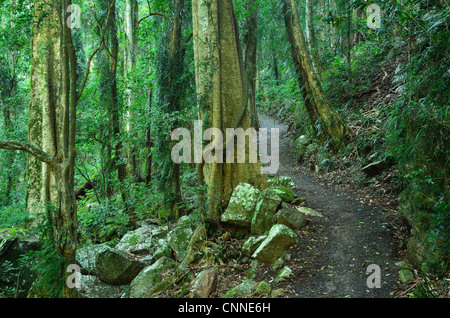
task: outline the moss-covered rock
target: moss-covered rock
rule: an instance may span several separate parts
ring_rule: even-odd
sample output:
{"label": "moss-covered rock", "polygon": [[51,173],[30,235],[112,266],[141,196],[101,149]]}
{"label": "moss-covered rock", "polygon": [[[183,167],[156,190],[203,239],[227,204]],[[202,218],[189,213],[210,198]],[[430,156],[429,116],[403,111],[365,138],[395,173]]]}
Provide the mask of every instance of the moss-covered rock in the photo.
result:
{"label": "moss-covered rock", "polygon": [[246,183],[240,183],[234,190],[232,195],[228,206],[226,210],[221,217],[221,222],[231,225],[241,227],[250,228],[254,212],[260,195],[260,191],[251,185]]}
{"label": "moss-covered rock", "polygon": [[83,297],[90,298],[121,298],[126,294],[128,289],[128,285],[116,286],[105,283],[95,276],[89,275],[81,275],[80,280],[80,287],[79,292]]}
{"label": "moss-covered rock", "polygon": [[182,262],[186,254],[188,246],[192,236],[193,236],[194,232],[190,225],[181,223],[176,225],[168,234],[168,241],[171,247],[175,254],[176,259],[180,262]]}
{"label": "moss-covered rock", "polygon": [[298,243],[299,238],[297,234],[293,230],[286,226],[281,224],[275,224],[271,229],[267,237],[255,251],[252,256],[252,257],[263,263],[271,263],[278,259],[288,248]]}
{"label": "moss-covered rock", "polygon": [[273,217],[277,211],[282,201],[279,195],[271,188],[263,190],[258,200],[251,224],[251,233],[259,235],[259,234],[263,234],[270,230],[273,224]]}
{"label": "moss-covered rock", "polygon": [[81,247],[82,248],[77,249],[76,256],[76,262],[80,267],[81,273],[84,275],[92,275],[97,276],[98,274],[96,266],[96,257],[98,253],[109,248],[108,242],[103,244],[93,245],[89,245]]}
{"label": "moss-covered rock", "polygon": [[268,175],[267,180],[269,187],[273,187],[280,186],[291,188],[296,188],[297,186],[295,182],[291,177],[287,176],[269,176]]}
{"label": "moss-covered rock", "polygon": [[262,281],[259,283],[258,284],[254,293],[254,295],[259,296],[266,296],[270,294],[272,290],[272,289],[271,285],[267,282],[266,281]]}
{"label": "moss-covered rock", "polygon": [[281,198],[283,202],[291,203],[296,197],[295,193],[289,188],[282,186],[271,187],[273,193],[277,195]]}
{"label": "moss-covered rock", "polygon": [[282,224],[283,224],[294,230],[298,229],[306,225],[307,221],[305,214],[304,214],[300,212],[296,209],[288,208],[283,208],[277,212],[274,216],[273,219],[273,223]]}
{"label": "moss-covered rock", "polygon": [[18,228],[8,228],[0,231],[0,291],[9,289],[14,290],[14,296],[21,297],[26,297],[28,291],[31,287],[36,277],[36,273],[32,269],[25,265],[21,264],[20,259],[21,258],[30,251],[37,251],[39,248],[38,237],[30,235],[28,231]]}
{"label": "moss-covered rock", "polygon": [[96,268],[99,278],[105,282],[114,285],[125,285],[130,283],[144,267],[144,263],[133,257],[124,251],[114,249],[110,248],[106,248],[96,255]]}
{"label": "moss-covered rock", "polygon": [[195,230],[187,246],[185,255],[182,262],[184,264],[190,264],[201,259],[205,253],[206,241],[206,229],[204,225],[199,225]]}
{"label": "moss-covered rock", "polygon": [[294,147],[295,145],[296,159],[299,161],[303,161],[305,155],[307,150],[307,146],[311,143],[311,140],[305,135],[303,135],[301,136],[295,140]]}
{"label": "moss-covered rock", "polygon": [[176,267],[176,262],[173,260],[166,257],[162,257],[153,264],[144,268],[132,281],[130,285],[130,296],[134,298],[139,298],[145,296],[146,293],[159,283],[161,282],[160,274],[168,270]]}
{"label": "moss-covered rock", "polygon": [[115,248],[118,250],[129,252],[135,254],[146,254],[151,253],[154,246],[154,242],[159,239],[165,237],[167,233],[167,229],[162,227],[152,226],[144,226],[132,231],[126,233],[121,239]]}
{"label": "moss-covered rock", "polygon": [[254,292],[256,288],[257,284],[255,281],[246,279],[240,284],[229,291],[222,297],[224,298],[245,297],[251,296]]}
{"label": "moss-covered rock", "polygon": [[249,257],[250,257],[259,246],[266,238],[268,236],[260,236],[258,237],[252,236],[248,238],[244,244],[243,243],[242,250],[243,254]]}

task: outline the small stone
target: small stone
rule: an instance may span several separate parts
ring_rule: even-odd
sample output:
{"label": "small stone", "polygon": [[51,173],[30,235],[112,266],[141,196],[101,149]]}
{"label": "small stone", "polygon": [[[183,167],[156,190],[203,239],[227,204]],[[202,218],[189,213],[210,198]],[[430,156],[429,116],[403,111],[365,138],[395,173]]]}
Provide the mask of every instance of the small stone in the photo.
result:
{"label": "small stone", "polygon": [[412,271],[405,269],[401,270],[400,270],[398,274],[399,274],[399,278],[402,283],[407,284],[411,282],[415,279],[414,274]]}
{"label": "small stone", "polygon": [[231,233],[229,232],[225,232],[222,236],[222,241],[227,242],[231,240]]}
{"label": "small stone", "polygon": [[270,293],[271,298],[277,298],[284,297],[284,290],[281,288],[276,289],[272,290],[271,295]]}
{"label": "small stone", "polygon": [[277,275],[277,276],[274,281],[277,282],[283,281],[283,280],[287,278],[291,275],[292,275],[292,271],[289,267],[285,266]]}
{"label": "small stone", "polygon": [[199,273],[192,283],[192,293],[195,298],[208,298],[210,294],[216,290],[217,284],[218,273],[217,268],[209,268]]}
{"label": "small stone", "polygon": [[245,281],[232,289],[223,296],[223,298],[229,298],[247,296],[251,296],[255,289],[257,283],[252,280],[243,280]]}
{"label": "small stone", "polygon": [[323,217],[323,215],[319,212],[307,207],[306,207],[301,206],[296,208],[298,211],[306,215],[306,216],[319,217]]}
{"label": "small stone", "polygon": [[269,283],[265,281],[261,281],[256,288],[255,293],[255,295],[260,296],[265,296],[270,294],[272,289],[270,284]]}

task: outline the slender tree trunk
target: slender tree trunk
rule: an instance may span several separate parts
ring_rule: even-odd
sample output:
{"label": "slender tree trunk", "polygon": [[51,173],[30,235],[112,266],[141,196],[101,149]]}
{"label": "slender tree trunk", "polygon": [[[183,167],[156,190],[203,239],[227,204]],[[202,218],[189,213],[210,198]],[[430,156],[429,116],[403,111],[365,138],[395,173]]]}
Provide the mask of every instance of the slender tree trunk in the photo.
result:
{"label": "slender tree trunk", "polygon": [[351,83],[351,66],[352,68],[351,60],[352,40],[352,35],[351,31],[352,27],[352,11],[350,1],[346,4],[347,6],[347,55],[348,75],[348,80],[350,85]]}
{"label": "slender tree trunk", "polygon": [[[8,152],[6,155],[6,164],[8,168],[7,174],[7,180],[5,197],[4,204],[8,206],[11,202],[11,195],[13,187],[13,174],[12,167],[14,163],[15,153],[13,152]],[[3,114],[5,137],[9,141],[13,127],[12,116],[10,106],[5,104],[3,101],[3,95],[0,99],[0,104],[3,108]],[[8,98],[12,97],[15,91],[17,81],[15,74],[13,74],[9,82],[10,84],[7,95]]]}
{"label": "slender tree trunk", "polygon": [[[199,109],[200,114],[199,119],[203,121],[203,128],[216,128],[223,132],[228,128],[236,128],[240,127],[246,130],[250,125],[247,111],[248,101],[248,81],[239,40],[238,26],[231,0],[212,0],[206,3],[202,0],[193,0],[194,46],[197,92],[199,104],[205,106]],[[235,150],[234,163],[220,163],[216,161],[202,164],[205,181],[208,187],[208,217],[212,220],[218,221],[219,217],[218,205],[226,206],[234,188],[241,182],[246,182],[254,185],[261,189],[267,186],[264,178],[260,173],[259,164],[248,162],[249,149],[254,146],[251,141],[245,146],[246,163],[237,163]]]}
{"label": "slender tree trunk", "polygon": [[122,199],[127,213],[129,217],[129,224],[134,227],[136,226],[137,218],[135,211],[130,205],[129,200],[129,194],[125,184],[127,176],[127,163],[122,159],[126,156],[121,135],[120,120],[120,115],[118,99],[117,76],[119,57],[119,44],[117,31],[116,14],[116,7],[114,3],[111,12],[111,21],[110,25],[111,35],[110,51],[111,55],[111,81],[110,85],[111,100],[110,111],[113,134],[113,138],[117,138],[114,150],[114,157],[113,164],[117,169],[117,174],[119,182],[120,182]]}
{"label": "slender tree trunk", "polygon": [[[181,101],[183,93],[182,81],[180,79],[184,69],[185,50],[182,46],[182,24],[184,13],[185,0],[175,0],[175,14],[172,22],[169,47],[169,57],[167,71],[164,82],[165,92],[165,98],[168,103],[168,109],[169,113],[179,111],[181,110]],[[181,212],[179,208],[179,204],[182,200],[181,194],[180,175],[181,177],[180,165],[172,163],[171,190],[169,201],[170,201],[170,209],[173,217],[177,220],[181,216]],[[179,126],[177,121],[173,124],[177,127]]]}
{"label": "slender tree trunk", "polygon": [[279,78],[278,61],[276,57],[275,58],[275,54],[274,52],[272,56],[273,58],[273,66],[276,83],[276,86],[278,86],[280,85]]}
{"label": "slender tree trunk", "polygon": [[[146,131],[146,148],[147,152],[146,163],[146,174],[145,181],[146,185],[150,185],[152,178],[152,153],[153,141],[151,131],[152,128],[150,123]],[[152,109],[153,91],[152,87],[150,87],[148,95],[148,103],[149,113],[150,115]]]}
{"label": "slender tree trunk", "polygon": [[308,45],[312,58],[313,66],[317,74],[320,74],[319,69],[319,55],[317,43],[317,39],[314,24],[314,0],[306,0],[306,37]]}
{"label": "slender tree trunk", "polygon": [[312,63],[299,21],[296,5],[294,0],[283,0],[283,8],[285,20],[285,24],[289,41],[291,46],[294,63],[297,69],[299,80],[306,108],[310,117],[311,123],[316,134],[320,141],[324,144],[329,141],[334,149],[340,149],[345,145],[347,137],[346,128],[338,114],[333,109],[331,105],[323,93],[320,82],[313,68]]}
{"label": "slender tree trunk", "polygon": [[133,121],[135,117],[134,107],[135,97],[133,86],[133,73],[136,66],[137,44],[138,5],[137,0],[125,0],[125,25],[126,43],[124,52],[125,56],[124,61],[124,75],[127,86],[125,93],[127,109],[125,123],[125,129],[128,135],[129,142],[127,146],[128,172],[131,175],[138,181],[141,177],[138,153],[135,145],[133,142]]}
{"label": "slender tree trunk", "polygon": [[256,64],[257,60],[257,42],[258,12],[255,0],[247,0],[246,4],[247,8],[247,16],[245,22],[245,31],[246,33],[244,39],[244,60],[249,84],[249,114],[251,126],[258,130],[260,127],[256,106],[256,78],[257,68]]}

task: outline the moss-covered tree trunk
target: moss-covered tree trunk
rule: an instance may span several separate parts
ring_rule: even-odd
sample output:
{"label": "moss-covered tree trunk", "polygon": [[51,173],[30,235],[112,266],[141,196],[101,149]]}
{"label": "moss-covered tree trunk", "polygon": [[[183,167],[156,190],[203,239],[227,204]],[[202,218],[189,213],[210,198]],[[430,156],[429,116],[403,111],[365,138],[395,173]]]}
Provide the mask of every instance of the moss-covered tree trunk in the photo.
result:
{"label": "moss-covered tree trunk", "polygon": [[244,51],[244,57],[245,67],[249,84],[249,114],[251,126],[258,130],[260,127],[256,106],[256,96],[257,56],[257,39],[258,17],[258,9],[255,0],[247,0],[246,5],[246,14],[247,14],[245,22]]}
{"label": "moss-covered tree trunk", "polygon": [[[36,0],[33,24],[33,51],[32,62],[29,142],[35,146],[34,141],[38,141],[40,146],[45,153],[53,158],[51,162],[42,163],[38,162],[33,166],[29,166],[29,170],[37,174],[41,173],[41,178],[37,178],[36,193],[40,192],[40,203],[50,203],[51,207],[46,210],[49,220],[53,226],[55,244],[63,259],[63,266],[60,271],[65,283],[68,276],[67,267],[71,264],[75,264],[75,254],[77,246],[77,212],[74,190],[74,181],[76,118],[77,93],[76,88],[76,58],[70,30],[66,23],[69,16],[67,9],[71,2],[66,0],[55,3],[51,6],[40,0]],[[64,284],[63,291],[63,297],[78,297],[77,291]],[[37,185],[41,187],[39,192]]]}
{"label": "moss-covered tree trunk", "polygon": [[[55,123],[55,113],[59,91],[61,71],[58,62],[61,58],[60,53],[61,48],[57,10],[49,7],[42,1],[34,1],[35,9],[33,18],[32,37],[31,89],[29,109],[28,142],[38,147],[52,156],[56,156]],[[36,226],[39,221],[43,219],[46,203],[55,199],[55,194],[51,195],[52,186],[55,182],[50,170],[50,167],[29,153],[27,161],[27,211],[31,219],[30,227]]]}
{"label": "moss-covered tree trunk", "polygon": [[[231,0],[193,0],[193,12],[194,46],[197,92],[199,104],[199,119],[203,121],[203,129],[214,128],[221,130],[225,138],[226,129],[239,127],[245,130],[250,127],[249,118],[247,110],[248,100],[248,83],[238,35],[238,26]],[[233,163],[205,163],[201,164],[202,171],[199,175],[203,174],[208,187],[209,201],[208,216],[213,220],[219,220],[218,204],[225,206],[228,202],[234,188],[241,182],[246,182],[263,189],[267,185],[264,178],[260,173],[260,167],[258,163],[252,163],[248,162],[249,148],[255,146],[246,142],[245,152],[246,156],[246,163],[237,163],[236,152]]]}
{"label": "moss-covered tree trunk", "polygon": [[345,125],[340,117],[334,110],[330,103],[324,95],[321,84],[315,71],[313,65],[300,24],[296,5],[294,0],[283,0],[283,10],[286,29],[291,47],[293,60],[298,72],[298,78],[307,111],[309,115],[313,129],[322,144],[329,142],[335,150],[341,149],[345,144],[348,136]]}

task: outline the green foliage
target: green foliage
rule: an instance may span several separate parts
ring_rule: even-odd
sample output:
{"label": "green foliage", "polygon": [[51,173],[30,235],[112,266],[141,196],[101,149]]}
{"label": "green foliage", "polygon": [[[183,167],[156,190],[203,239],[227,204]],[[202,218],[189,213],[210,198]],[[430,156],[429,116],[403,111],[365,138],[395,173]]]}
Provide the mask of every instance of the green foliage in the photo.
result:
{"label": "green foliage", "polygon": [[[448,70],[450,66],[450,50],[448,43],[450,32],[448,24],[450,13],[448,8],[439,9],[435,6],[426,9],[410,8],[402,8],[405,13],[401,18],[401,23],[408,24],[415,36],[415,42],[409,63],[402,68],[400,75],[405,80],[400,88],[403,92],[391,112],[391,118],[388,124],[388,131],[387,138],[392,150],[395,155],[402,173],[405,178],[405,186],[410,196],[409,200],[414,208],[409,217],[418,221],[420,227],[433,243],[432,247],[441,257],[438,271],[445,271],[450,249],[448,212],[449,182],[448,178],[450,163],[449,139],[450,109],[448,102],[450,98],[450,74]],[[421,7],[426,2],[419,2]]]}
{"label": "green foliage", "polygon": [[95,202],[91,203],[85,199],[79,202],[78,208],[79,231],[81,239],[80,243],[84,244],[91,241],[97,243],[103,243],[114,239],[118,239],[131,229],[127,226],[128,222],[128,217],[123,209],[123,205],[119,198],[115,199],[105,199],[99,204]]}
{"label": "green foliage", "polygon": [[434,285],[432,285],[427,277],[424,277],[424,281],[419,284],[414,290],[412,294],[413,298],[438,298],[433,290]]}
{"label": "green foliage", "polygon": [[5,206],[0,206],[0,228],[7,228],[24,227],[28,219],[28,213],[26,213],[24,208],[25,204],[21,202],[19,203],[12,204]]}
{"label": "green foliage", "polygon": [[36,251],[30,251],[21,258],[21,266],[25,266],[38,274],[36,281],[33,284],[32,289],[37,297],[50,298],[57,298],[62,296],[62,291],[64,283],[63,266],[63,258],[56,247],[54,238],[53,227],[46,219],[40,223],[36,229],[36,233],[39,237],[39,243],[40,249]]}

